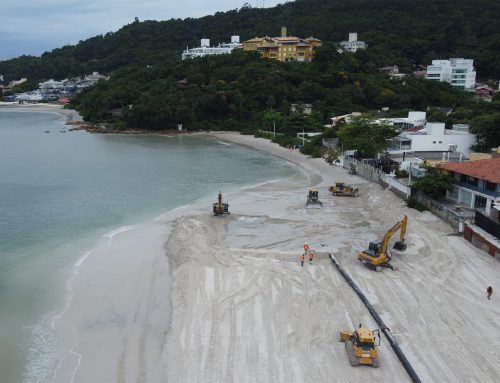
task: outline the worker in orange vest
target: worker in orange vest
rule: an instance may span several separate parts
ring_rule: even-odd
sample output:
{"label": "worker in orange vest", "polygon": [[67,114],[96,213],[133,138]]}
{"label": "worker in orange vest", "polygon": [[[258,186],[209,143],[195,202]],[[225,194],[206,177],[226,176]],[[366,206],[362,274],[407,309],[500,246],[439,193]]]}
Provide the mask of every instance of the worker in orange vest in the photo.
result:
{"label": "worker in orange vest", "polygon": [[304,254],[307,254],[309,250],[309,246],[307,242],[305,242],[303,248],[304,246]]}
{"label": "worker in orange vest", "polygon": [[314,258],[314,255],[312,251],[310,251],[309,254],[309,264],[313,265],[312,264],[312,262]]}
{"label": "worker in orange vest", "polygon": [[303,253],[300,258],[301,262],[301,265],[303,268],[304,262],[305,257]]}

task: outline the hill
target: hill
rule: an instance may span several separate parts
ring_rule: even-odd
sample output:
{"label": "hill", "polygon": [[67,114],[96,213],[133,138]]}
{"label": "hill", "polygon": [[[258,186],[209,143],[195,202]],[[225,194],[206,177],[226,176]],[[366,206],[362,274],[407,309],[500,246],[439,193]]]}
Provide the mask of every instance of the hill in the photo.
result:
{"label": "hill", "polygon": [[495,18],[500,12],[500,3],[495,1],[471,0],[438,1],[432,0],[303,0],[287,3],[273,8],[263,9],[253,8],[249,6],[200,18],[174,19],[166,21],[154,21],[134,22],[113,33],[96,36],[72,46],[67,46],[45,53],[40,57],[25,56],[0,62],[0,70],[6,81],[27,76],[33,83],[48,78],[60,79],[97,71],[107,74],[121,67],[129,65],[151,65],[172,58],[178,58],[185,45],[195,46],[204,35],[215,41],[227,41],[230,34],[238,34],[244,39],[260,35],[278,35],[280,26],[286,25],[291,34],[302,36],[314,35],[324,41],[335,42],[345,39],[349,31],[358,30],[361,39],[367,41],[371,51],[378,55],[382,64],[396,64],[409,70],[413,64],[428,64],[433,58],[464,57],[474,58],[479,78],[500,78],[500,25]]}

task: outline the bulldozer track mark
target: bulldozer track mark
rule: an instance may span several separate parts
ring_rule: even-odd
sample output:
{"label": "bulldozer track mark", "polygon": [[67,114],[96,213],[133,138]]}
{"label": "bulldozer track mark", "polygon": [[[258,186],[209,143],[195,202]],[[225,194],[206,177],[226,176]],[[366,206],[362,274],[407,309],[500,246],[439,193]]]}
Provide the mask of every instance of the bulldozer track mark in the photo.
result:
{"label": "bulldozer track mark", "polygon": [[219,325],[218,316],[218,305],[214,301],[212,309],[212,315],[211,326],[210,330],[209,343],[207,349],[207,354],[205,360],[205,377],[204,381],[211,383],[218,381],[214,375],[216,372],[214,367],[215,353],[218,331],[218,323]]}
{"label": "bulldozer track mark", "polygon": [[229,301],[234,299],[239,295],[254,287],[254,286],[261,277],[261,274],[257,274],[251,278],[246,284],[232,293],[223,298],[219,300],[217,304],[220,305],[224,304]]}
{"label": "bulldozer track mark", "polygon": [[144,311],[144,316],[141,330],[140,335],[138,347],[138,370],[136,382],[139,383],[147,383],[147,374],[145,361],[145,357],[147,346],[147,337],[149,322],[149,318],[152,306],[153,296],[153,292],[155,288],[158,266],[158,260],[155,260],[152,266],[152,273],[150,278],[148,290],[147,301]]}
{"label": "bulldozer track mark", "polygon": [[229,336],[227,358],[226,357],[225,380],[227,382],[234,382],[234,377],[233,373],[234,365],[234,357],[236,345],[236,330],[237,332],[236,323],[236,308],[234,303],[231,302],[229,310]]}
{"label": "bulldozer track mark", "polygon": [[128,339],[126,336],[123,340],[122,345],[122,351],[118,359],[117,366],[117,374],[116,372],[117,379],[117,383],[125,383],[125,362],[127,354],[127,351]]}

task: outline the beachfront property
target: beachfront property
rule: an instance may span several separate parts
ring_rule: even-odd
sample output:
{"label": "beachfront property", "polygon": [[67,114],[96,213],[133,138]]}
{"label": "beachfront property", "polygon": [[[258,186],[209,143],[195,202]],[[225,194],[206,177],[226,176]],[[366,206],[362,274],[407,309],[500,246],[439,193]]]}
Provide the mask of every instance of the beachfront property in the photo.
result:
{"label": "beachfront property", "polygon": [[457,152],[462,154],[464,158],[468,158],[470,151],[470,147],[476,143],[476,135],[469,132],[469,126],[466,124],[453,124],[452,129],[445,129],[445,123],[433,122],[427,122],[423,128],[415,130],[413,129],[401,132],[398,136],[389,141],[388,152],[391,154],[400,154],[404,152]]}
{"label": "beachfront property", "polygon": [[258,51],[262,58],[272,59],[284,62],[289,62],[293,61],[302,62],[310,62],[313,58],[315,48],[321,45],[321,41],[311,36],[311,37],[304,39],[292,36],[288,36],[286,27],[282,27],[281,36],[279,37],[257,37],[243,42],[242,46],[244,51]]}
{"label": "beachfront property", "polygon": [[363,50],[367,48],[368,45],[364,41],[358,40],[358,34],[355,32],[353,32],[348,34],[348,39],[349,40],[340,42],[340,46],[342,47],[342,51],[345,52],[354,53],[361,49]]}
{"label": "beachfront property", "polygon": [[439,167],[453,175],[454,188],[452,192],[447,192],[447,198],[467,206],[468,207],[482,211],[489,214],[496,201],[500,202],[500,157],[490,159],[457,163],[449,163],[443,164]]}
{"label": "beachfront property", "polygon": [[200,47],[192,48],[187,47],[183,52],[181,56],[182,60],[192,59],[212,55],[229,54],[235,49],[241,48],[240,37],[236,35],[232,35],[230,43],[221,43],[216,46],[212,47],[210,45],[210,39],[205,38],[201,39]]}
{"label": "beachfront property", "polygon": [[472,59],[452,58],[449,60],[433,60],[431,65],[427,66],[426,79],[430,80],[450,83],[453,87],[467,90],[475,88],[476,74]]}

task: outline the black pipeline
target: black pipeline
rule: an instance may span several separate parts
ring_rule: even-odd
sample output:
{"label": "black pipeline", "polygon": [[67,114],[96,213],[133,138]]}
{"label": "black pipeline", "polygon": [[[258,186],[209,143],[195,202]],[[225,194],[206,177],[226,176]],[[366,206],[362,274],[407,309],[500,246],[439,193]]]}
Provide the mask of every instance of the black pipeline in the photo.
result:
{"label": "black pipeline", "polygon": [[355,283],[343,268],[337,261],[333,255],[329,253],[329,257],[340,273],[356,293],[370,313],[373,318],[378,325],[380,329],[384,334],[395,353],[413,382],[416,383],[421,383],[421,381],[401,349],[393,337],[389,328],[385,324],[379,315],[365,296]]}

